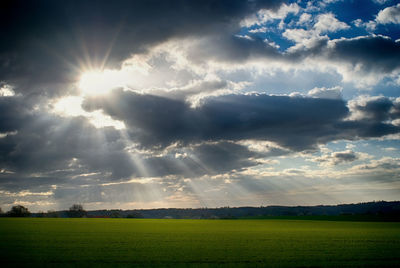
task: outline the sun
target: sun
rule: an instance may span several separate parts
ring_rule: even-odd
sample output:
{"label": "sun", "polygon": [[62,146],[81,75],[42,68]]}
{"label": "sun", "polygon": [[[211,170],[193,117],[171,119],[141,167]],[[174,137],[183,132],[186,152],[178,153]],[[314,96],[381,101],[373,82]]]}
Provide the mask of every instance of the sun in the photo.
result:
{"label": "sun", "polygon": [[81,91],[84,95],[103,95],[108,93],[115,88],[123,86],[123,80],[124,80],[121,76],[120,72],[112,70],[92,70],[90,71],[83,72],[80,78],[78,86]]}

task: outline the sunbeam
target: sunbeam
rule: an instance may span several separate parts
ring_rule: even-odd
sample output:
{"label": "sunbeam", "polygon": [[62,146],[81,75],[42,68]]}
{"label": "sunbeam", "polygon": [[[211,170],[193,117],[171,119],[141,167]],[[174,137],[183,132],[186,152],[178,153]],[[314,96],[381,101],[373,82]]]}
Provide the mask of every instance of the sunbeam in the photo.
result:
{"label": "sunbeam", "polygon": [[81,91],[85,95],[103,95],[109,93],[113,88],[120,87],[124,86],[124,81],[126,80],[123,73],[113,70],[92,70],[83,73],[80,78],[78,85]]}

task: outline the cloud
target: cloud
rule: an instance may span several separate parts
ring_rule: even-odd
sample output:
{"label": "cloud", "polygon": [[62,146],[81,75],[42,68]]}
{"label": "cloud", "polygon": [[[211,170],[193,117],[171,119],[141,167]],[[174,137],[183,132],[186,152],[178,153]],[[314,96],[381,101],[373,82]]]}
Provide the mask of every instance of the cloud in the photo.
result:
{"label": "cloud", "polygon": [[384,4],[390,0],[372,0],[375,2],[379,4]]}
{"label": "cloud", "polygon": [[400,45],[388,37],[373,35],[371,36],[362,36],[348,39],[344,38],[329,41],[327,46],[326,53],[327,59],[339,62],[348,63],[359,72],[370,74],[373,76],[377,73],[389,74],[400,69],[399,61],[400,57]]}
{"label": "cloud", "polygon": [[320,98],[331,99],[341,99],[342,97],[341,93],[343,89],[342,87],[336,86],[337,87],[329,88],[324,88],[326,87],[319,88],[315,88],[311,90],[308,92],[308,96]]}
{"label": "cloud", "polygon": [[[352,141],[378,138],[388,148],[396,146],[386,139],[397,139],[400,131],[400,99],[382,96],[362,96],[345,100],[357,94],[356,90],[376,85],[393,86],[400,72],[400,45],[395,34],[357,36],[363,29],[352,29],[332,13],[328,3],[272,1],[210,0],[200,1],[162,0],[138,1],[69,1],[65,3],[42,1],[29,2],[5,1],[0,12],[4,22],[0,26],[4,38],[0,44],[0,183],[1,203],[13,204],[18,201],[37,207],[77,201],[109,205],[123,203],[127,206],[134,204],[179,204],[178,200],[192,204],[222,204],[225,193],[231,200],[262,200],[270,189],[286,189],[274,194],[284,193],[289,200],[298,183],[308,182],[312,193],[310,179],[339,177],[352,179],[361,175],[375,181],[389,181],[397,176],[396,159],[371,160],[351,147]],[[353,20],[354,25],[379,31],[390,26],[375,26],[379,24],[397,23],[398,5],[383,9],[376,17],[376,21]],[[101,84],[104,95],[92,95],[79,88],[82,84],[88,84],[92,78]],[[350,146],[333,151],[318,151],[322,146],[342,139]],[[303,165],[310,153],[322,167]],[[78,82],[84,72],[97,70],[95,77]],[[373,95],[387,90],[374,88]]]}
{"label": "cloud", "polygon": [[332,156],[336,159],[335,161],[336,163],[345,162],[351,162],[357,159],[358,158],[356,154],[352,151],[350,150],[346,150],[348,151],[338,152],[334,152]]}
{"label": "cloud", "polygon": [[0,97],[10,97],[15,95],[15,93],[11,86],[6,84],[1,85],[0,83]]}
{"label": "cloud", "polygon": [[234,171],[239,171],[247,167],[254,166],[260,164],[258,160],[265,156],[264,154],[250,150],[245,146],[231,142],[221,141],[219,142],[205,142],[181,148],[172,148],[166,155],[156,156],[151,156],[142,160],[142,162],[148,173],[145,175],[150,177],[159,176],[177,175],[190,178],[194,178],[206,175],[214,175]]}
{"label": "cloud", "polygon": [[289,13],[297,14],[299,12],[300,8],[298,4],[296,3],[292,3],[288,5],[285,3],[281,5],[279,9],[272,10],[270,9],[263,9],[259,10],[256,14],[253,14],[247,17],[243,20],[241,21],[241,25],[246,27],[250,27],[254,25],[261,25],[265,24],[270,21],[277,20],[283,20],[287,17]]}
{"label": "cloud", "polygon": [[222,64],[231,63],[245,63],[257,60],[263,59],[278,60],[282,58],[281,53],[276,49],[276,45],[272,45],[267,42],[262,37],[253,35],[244,37],[235,35],[237,36],[213,36],[199,40],[191,46],[187,56],[190,61],[194,64],[199,65],[210,63]]}
{"label": "cloud", "polygon": [[257,33],[266,33],[268,29],[265,27],[260,27],[260,28],[249,30],[249,33],[254,33],[252,34]]}
{"label": "cloud", "polygon": [[[100,109],[114,118],[123,121],[131,131],[131,138],[139,140],[140,144],[147,146],[165,146],[177,142],[184,144],[202,141],[215,140],[232,140],[257,139],[273,141],[290,148],[302,149],[310,147],[328,137],[320,134],[329,131],[329,136],[335,132],[334,125],[347,115],[348,111],[343,100],[316,99],[312,98],[293,98],[285,96],[251,95],[230,95],[205,99],[202,104],[194,109],[184,102],[151,95],[144,95],[120,90],[105,98],[90,98],[85,101],[84,108],[90,111]],[[319,110],[318,114],[314,113],[315,109]]]}
{"label": "cloud", "polygon": [[400,4],[398,4],[395,6],[387,7],[379,12],[376,18],[376,22],[382,24],[388,24],[392,23],[396,24],[400,24]]}
{"label": "cloud", "polygon": [[307,13],[303,13],[300,17],[298,23],[300,25],[305,25],[309,24],[312,20],[312,15]]}
{"label": "cloud", "polygon": [[335,32],[339,30],[342,30],[350,28],[346,23],[342,22],[335,18],[335,15],[332,13],[326,13],[324,14],[318,15],[316,18],[316,23],[314,24],[314,28],[318,33],[331,32]]}
{"label": "cloud", "polygon": [[296,49],[303,48],[314,48],[318,44],[321,39],[325,39],[324,37],[320,37],[318,33],[314,31],[302,29],[298,29],[286,29],[284,33],[283,32],[282,36],[297,43],[294,47],[290,48],[289,51],[298,50]]}
{"label": "cloud", "polygon": [[[375,20],[371,20],[364,22],[362,21],[364,20],[358,19],[354,20],[353,22],[356,27],[361,27],[365,28],[368,32],[374,32],[379,24],[399,24],[400,22],[400,4],[398,4],[398,5],[385,8],[385,9],[378,11],[380,12],[376,15]],[[381,4],[385,4],[383,3],[387,1],[375,1]]]}
{"label": "cloud", "polygon": [[314,29],[308,30],[300,28],[296,29],[286,29],[282,35],[289,40],[293,41],[297,44],[288,48],[286,53],[278,57],[270,58],[278,62],[282,62],[282,64],[297,64],[300,62],[315,65],[316,69],[324,68],[328,70],[332,68],[342,75],[344,82],[349,82],[354,83],[356,87],[363,88],[369,88],[377,83],[385,77],[396,77],[400,69],[399,59],[400,51],[400,43],[396,42],[389,37],[380,35],[361,36],[350,38],[330,39],[325,35],[321,35]]}
{"label": "cloud", "polygon": [[64,86],[66,84],[73,83],[83,69],[108,67],[117,69],[123,61],[131,55],[144,52],[150,47],[173,38],[188,36],[206,36],[224,33],[229,36],[240,28],[239,22],[248,15],[256,12],[261,9],[278,9],[282,1],[216,1],[212,0],[200,1],[153,1],[119,1],[113,4],[109,1],[60,2],[37,1],[33,2],[9,1],[2,5],[1,14],[3,21],[0,27],[0,31],[7,37],[0,45],[0,80],[17,86],[15,90],[43,93],[44,88],[51,86],[53,90],[45,92],[49,95],[55,95],[75,90]]}
{"label": "cloud", "polygon": [[375,121],[365,118],[344,120],[351,117],[345,102],[340,99],[276,96],[262,94],[230,95],[205,98],[198,107],[193,108],[183,101],[170,99],[158,96],[137,94],[129,91],[116,90],[110,96],[87,98],[84,103],[84,108],[90,111],[100,109],[115,119],[123,121],[127,127],[133,141],[150,148],[159,147],[165,147],[175,143],[185,146],[189,144],[210,141],[229,140],[236,141],[252,139],[270,141],[295,151],[299,151],[312,148],[318,144],[339,139],[355,139],[382,136],[399,132],[399,128],[393,124],[380,121],[386,118],[376,116]]}
{"label": "cloud", "polygon": [[32,116],[28,112],[30,108],[33,108],[31,103],[25,101],[22,97],[18,96],[6,96],[10,94],[5,94],[5,96],[0,97],[0,132],[10,132],[15,131],[19,129],[24,125],[28,124],[32,120]]}
{"label": "cloud", "polygon": [[351,117],[352,119],[361,120],[371,120],[377,122],[381,121],[394,120],[400,118],[400,108],[399,101],[396,99],[394,100],[390,98],[382,96],[361,96],[349,101],[349,107],[352,112]]}
{"label": "cloud", "polygon": [[379,159],[372,159],[367,163],[363,163],[352,167],[345,172],[354,176],[369,176],[370,180],[381,181],[391,182],[397,180],[397,175],[400,170],[399,158],[393,157],[383,157]]}
{"label": "cloud", "polygon": [[368,31],[370,32],[376,30],[377,24],[375,21],[371,20],[367,22],[363,22],[361,19],[357,19],[353,21],[353,22],[356,27],[363,27]]}
{"label": "cloud", "polygon": [[[253,36],[249,40],[235,36],[240,30],[240,23],[243,19],[260,12],[260,18],[268,21],[275,18],[284,19],[289,14],[296,14],[301,11],[297,3],[284,4],[280,1],[250,1],[231,1],[214,3],[212,0],[199,2],[186,2],[174,1],[166,2],[150,1],[121,2],[112,5],[106,1],[101,1],[89,8],[90,2],[74,4],[70,3],[63,4],[39,2],[35,4],[11,1],[4,13],[6,18],[11,18],[1,27],[7,35],[7,41],[1,43],[1,79],[16,85],[14,92],[34,91],[50,97],[59,94],[76,93],[76,87],[70,85],[75,83],[82,69],[101,66],[104,60],[107,68],[120,68],[122,62],[133,54],[142,54],[156,46],[169,41],[184,38],[193,40],[192,46],[188,47],[188,59],[199,66],[203,62],[236,62],[240,63],[264,60],[264,62],[295,65],[306,59],[327,59],[325,63],[332,59],[352,64],[346,71],[352,69],[363,71],[373,68],[376,72],[386,74],[397,68],[396,57],[392,57],[392,67],[377,70],[381,63],[373,64],[364,60],[374,54],[382,60],[387,59],[386,55],[377,55],[390,48],[389,41],[378,44],[361,55],[363,44],[354,44],[355,53],[351,52],[349,58],[344,50],[337,51],[340,43],[356,43],[355,38],[332,40],[327,48],[328,40],[320,34],[350,27],[337,19],[333,13],[317,14],[313,30],[295,29],[285,29],[283,36],[301,45],[293,48],[285,53],[280,53],[275,44]],[[388,54],[397,55],[397,47],[392,45],[394,52]],[[107,10],[107,16],[100,16],[102,10]],[[303,12],[303,19],[312,19]],[[259,30],[266,31],[267,27],[263,26]],[[130,25],[142,25],[139,27],[130,27]],[[376,76],[369,81],[377,81]],[[26,15],[24,10],[31,10]],[[81,15],[87,11],[86,16]],[[328,54],[328,58],[323,57]]]}
{"label": "cloud", "polygon": [[30,104],[24,97],[18,96],[12,97],[0,97],[0,108],[1,112],[0,119],[0,133],[8,132],[13,134],[0,138],[0,168],[21,176],[53,176],[67,174],[98,172],[110,172],[114,178],[126,177],[132,173],[132,167],[130,159],[127,153],[123,151],[124,141],[119,131],[110,127],[99,130],[89,123],[85,117],[61,117],[47,113],[40,108],[34,109],[33,106],[39,103]]}
{"label": "cloud", "polygon": [[[141,144],[136,145],[130,141],[124,132],[111,127],[96,128],[84,116],[62,117],[48,113],[40,108],[35,110],[26,105],[26,101],[22,96],[0,97],[1,122],[0,151],[0,173],[1,179],[0,188],[26,190],[43,187],[47,189],[50,185],[87,185],[110,181],[128,180],[132,177],[165,176],[172,175],[188,177],[196,177],[206,174],[217,174],[260,164],[259,160],[268,154],[249,150],[247,146],[221,140],[211,143],[201,140],[196,144],[184,147],[172,145],[161,150],[157,148],[147,151],[140,150]],[[179,103],[188,110],[192,110],[184,100],[177,101],[165,99],[164,109],[171,109],[170,103]],[[157,117],[148,117],[148,122],[155,121],[159,115],[153,114]],[[170,128],[164,133],[173,135],[167,132],[174,130]],[[177,128],[176,134],[180,132],[183,128]],[[167,115],[177,116],[170,111]],[[149,104],[145,102],[142,108]],[[170,117],[169,122],[174,119]]]}
{"label": "cloud", "polygon": [[[321,36],[321,34],[325,34],[331,32],[336,32],[340,30],[350,29],[350,26],[345,23],[338,20],[333,13],[327,13],[316,15],[315,22],[310,29],[310,27],[313,20],[311,15],[307,13],[303,13],[300,17],[297,23],[299,25],[303,25],[307,26],[307,29],[299,28],[286,29],[282,35],[286,38],[302,44],[310,43],[310,40],[317,40],[323,38],[324,40],[327,36]],[[304,47],[313,47],[309,45]]]}
{"label": "cloud", "polygon": [[[291,54],[287,54],[289,58],[296,58],[300,57],[312,59],[324,59],[336,62],[340,62],[350,64],[356,71],[360,71],[366,73],[372,72],[383,73],[390,73],[400,68],[399,60],[400,44],[385,36],[374,35],[368,36],[361,36],[353,38],[345,38],[330,40],[324,38],[320,38],[310,46],[305,46],[309,49],[293,49]],[[304,30],[293,30],[293,34],[289,34],[289,30],[286,36],[297,42],[304,42],[304,40],[312,40],[314,34]],[[302,33],[299,35],[294,35],[294,33]]]}
{"label": "cloud", "polygon": [[346,163],[350,163],[354,161],[359,159],[361,154],[355,152],[351,150],[345,150],[347,151],[342,151],[330,153],[323,154],[322,156],[318,157],[312,159],[312,161],[321,163],[320,164],[320,165],[325,166],[334,166],[340,164]]}

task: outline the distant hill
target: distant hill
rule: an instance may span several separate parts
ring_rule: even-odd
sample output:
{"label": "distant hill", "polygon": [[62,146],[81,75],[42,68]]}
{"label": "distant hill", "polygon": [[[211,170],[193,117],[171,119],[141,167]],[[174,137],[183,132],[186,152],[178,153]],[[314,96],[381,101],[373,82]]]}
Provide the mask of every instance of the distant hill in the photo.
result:
{"label": "distant hill", "polygon": [[[362,215],[374,218],[381,217],[390,220],[400,220],[400,201],[394,201],[390,202],[384,201],[372,202],[352,204],[329,205],[307,206],[276,206],[254,207],[233,207],[184,209],[180,208],[141,209],[131,210],[99,210],[87,211],[86,216],[96,218],[103,217],[142,218],[164,218],[187,219],[208,219],[251,218],[263,218],[285,216],[300,216],[307,218],[313,216],[341,216]],[[46,213],[33,213],[32,217],[45,216],[49,216],[68,217],[68,211],[57,211],[49,215]],[[367,217],[357,217],[362,219]],[[355,219],[353,216],[349,218]]]}

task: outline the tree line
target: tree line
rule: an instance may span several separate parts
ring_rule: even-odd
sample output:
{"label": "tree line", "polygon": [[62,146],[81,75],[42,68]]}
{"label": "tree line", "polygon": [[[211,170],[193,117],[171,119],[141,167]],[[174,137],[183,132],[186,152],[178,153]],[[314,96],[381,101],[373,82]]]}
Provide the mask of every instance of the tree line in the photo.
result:
{"label": "tree line", "polygon": [[0,210],[0,216],[7,217],[29,217],[31,214],[27,208],[21,205],[14,205],[10,210],[5,213],[2,212],[1,207]]}
{"label": "tree line", "polygon": [[[32,214],[29,210],[29,209],[21,205],[14,205],[10,210],[5,213],[2,212],[1,207],[0,210],[0,216],[3,217],[28,217],[32,216]],[[66,213],[67,217],[74,218],[81,218],[86,216],[88,212],[86,212],[81,204],[73,204]],[[56,211],[50,210],[48,212],[44,212],[34,213],[36,217],[60,217],[60,213]]]}
{"label": "tree line", "polygon": [[121,210],[122,209],[104,210],[98,210],[86,211],[81,204],[73,204],[68,210],[31,213],[26,207],[19,205],[13,206],[10,211],[2,214],[0,208],[0,216],[11,217],[50,217],[73,218],[80,218],[84,217],[93,218],[165,218],[188,219],[226,219],[256,217],[293,216],[343,216],[360,215],[373,216],[376,218],[384,218],[390,220],[400,221],[400,201],[392,201],[390,202],[382,201],[364,203],[332,205],[306,206],[283,206],[239,207],[201,208],[189,208],[185,209],[177,208],[149,209]]}

